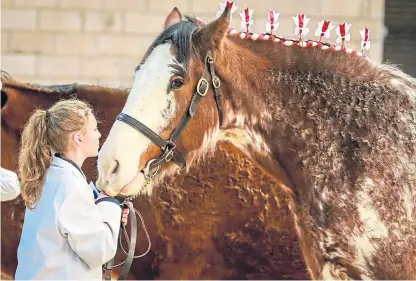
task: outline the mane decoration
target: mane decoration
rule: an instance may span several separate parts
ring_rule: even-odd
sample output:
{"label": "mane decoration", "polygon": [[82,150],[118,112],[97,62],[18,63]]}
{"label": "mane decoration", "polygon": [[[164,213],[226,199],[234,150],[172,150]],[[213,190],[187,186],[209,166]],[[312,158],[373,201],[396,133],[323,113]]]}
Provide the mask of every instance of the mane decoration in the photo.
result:
{"label": "mane decoration", "polygon": [[[332,45],[327,42],[323,42],[324,38],[329,39],[331,31],[335,26],[332,25],[330,20],[324,20],[319,23],[314,35],[320,38],[318,41],[314,40],[302,40],[309,32],[308,26],[310,19],[304,14],[298,14],[293,17],[295,25],[295,31],[294,35],[299,35],[298,39],[289,39],[273,34],[279,29],[279,24],[278,20],[280,14],[275,11],[269,10],[267,14],[266,33],[257,34],[249,31],[253,24],[253,14],[254,10],[247,7],[240,13],[241,19],[241,32],[230,26],[227,33],[232,36],[236,36],[242,39],[261,40],[268,40],[280,43],[285,46],[316,47],[323,50],[336,51],[340,51],[360,56],[365,56],[364,51],[370,50],[370,43],[369,36],[370,30],[366,28],[359,30],[361,37],[361,52],[345,47],[345,42],[350,41],[351,37],[350,31],[351,29],[351,24],[345,23],[339,24],[336,28],[337,37],[336,42],[341,45]],[[226,6],[231,7],[230,16],[230,21],[232,18],[232,14],[236,12],[237,8],[233,1],[225,1],[220,3],[220,9],[216,14],[217,18],[221,16]],[[197,24],[205,24],[203,20],[197,17]]]}

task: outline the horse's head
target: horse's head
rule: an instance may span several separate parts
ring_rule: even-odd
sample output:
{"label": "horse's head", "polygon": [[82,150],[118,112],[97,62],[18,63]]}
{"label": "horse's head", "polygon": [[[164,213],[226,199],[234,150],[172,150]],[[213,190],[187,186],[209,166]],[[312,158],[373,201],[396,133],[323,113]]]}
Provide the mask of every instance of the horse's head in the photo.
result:
{"label": "horse's head", "polygon": [[133,85],[124,108],[114,124],[100,152],[98,162],[99,178],[97,185],[111,194],[133,195],[139,193],[151,193],[152,186],[146,183],[164,163],[162,172],[173,171],[174,166],[184,168],[190,152],[196,152],[199,148],[209,146],[209,134],[218,130],[221,119],[221,103],[218,95],[219,80],[215,74],[213,56],[221,52],[222,42],[229,26],[230,6],[226,7],[221,17],[206,25],[199,25],[194,19],[184,18],[176,8],[167,17],[164,29],[149,48],[142,61],[136,70]]}

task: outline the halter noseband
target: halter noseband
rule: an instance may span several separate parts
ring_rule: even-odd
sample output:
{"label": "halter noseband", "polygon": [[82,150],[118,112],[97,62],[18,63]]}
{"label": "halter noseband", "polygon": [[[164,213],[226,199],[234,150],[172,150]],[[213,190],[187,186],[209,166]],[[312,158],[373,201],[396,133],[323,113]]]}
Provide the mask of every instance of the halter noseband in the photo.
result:
{"label": "halter noseband", "polygon": [[[174,129],[169,138],[169,140],[165,140],[145,125],[136,119],[124,113],[120,113],[116,118],[116,120],[126,123],[141,133],[161,148],[162,154],[158,157],[148,161],[144,170],[145,178],[152,178],[156,174],[163,163],[173,161],[182,169],[186,166],[186,162],[183,156],[177,152],[175,142],[178,138],[190,120],[195,114],[199,103],[202,98],[205,97],[209,89],[209,81],[204,77],[211,77],[211,83],[214,89],[215,96],[214,96],[218,110],[220,126],[222,125],[223,114],[220,96],[220,80],[215,72],[213,59],[211,51],[209,51],[205,59],[205,71],[199,80],[195,89],[187,111],[180,121],[179,125]],[[149,173],[153,170],[152,174]]]}

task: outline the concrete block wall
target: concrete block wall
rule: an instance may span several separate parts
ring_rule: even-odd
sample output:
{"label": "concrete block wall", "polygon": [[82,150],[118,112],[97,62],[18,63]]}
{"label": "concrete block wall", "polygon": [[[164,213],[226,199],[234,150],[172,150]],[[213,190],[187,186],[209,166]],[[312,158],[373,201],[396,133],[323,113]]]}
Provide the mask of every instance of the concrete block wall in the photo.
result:
{"label": "concrete block wall", "polygon": [[[100,84],[114,86],[122,85],[131,86],[134,69],[139,62],[146,49],[161,30],[166,17],[173,7],[177,6],[183,14],[197,15],[206,21],[215,19],[215,14],[219,7],[219,0],[1,0],[1,68],[9,72],[13,77],[34,83],[69,83],[76,82]],[[291,17],[299,13],[304,13],[311,18],[309,38],[316,39],[313,34],[317,26],[317,22],[327,18],[337,23],[347,22],[352,24],[352,41],[346,46],[359,50],[360,38],[358,30],[367,27],[371,29],[371,48],[369,55],[373,60],[382,61],[384,0],[238,0],[239,13],[246,5],[254,9],[254,18],[255,24],[253,31],[264,32],[268,8],[280,12],[280,25],[277,35],[293,37],[294,25]],[[240,29],[240,17],[236,13],[233,19],[233,27]],[[331,42],[335,43],[335,29],[331,35]]]}

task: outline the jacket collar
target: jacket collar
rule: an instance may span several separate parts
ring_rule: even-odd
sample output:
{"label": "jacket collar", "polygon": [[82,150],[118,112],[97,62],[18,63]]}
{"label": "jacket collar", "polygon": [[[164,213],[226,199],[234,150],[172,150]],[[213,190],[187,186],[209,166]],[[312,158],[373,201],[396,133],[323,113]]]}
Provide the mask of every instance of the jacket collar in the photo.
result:
{"label": "jacket collar", "polygon": [[84,174],[80,168],[72,161],[71,160],[54,155],[52,158],[51,165],[66,169],[70,169],[75,176],[82,180],[86,181],[86,178]]}

